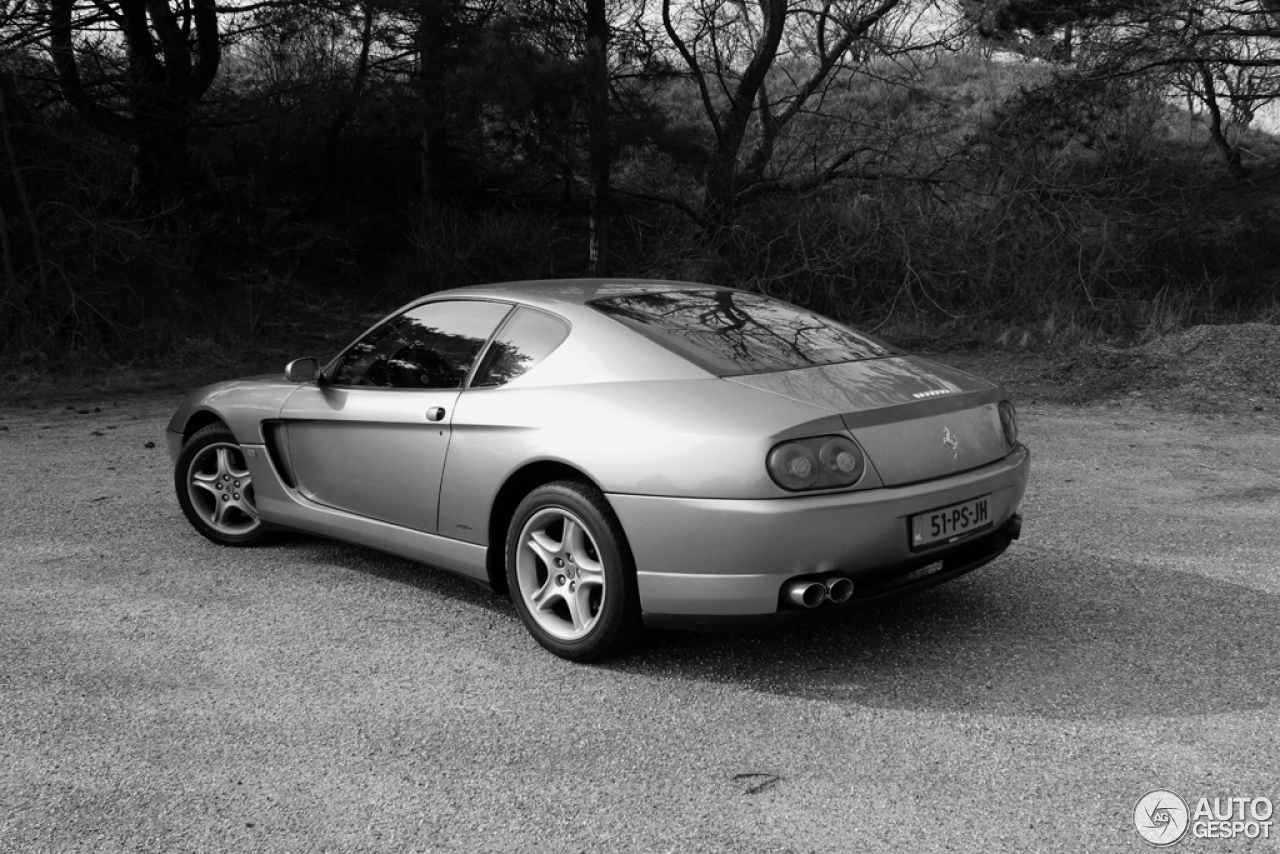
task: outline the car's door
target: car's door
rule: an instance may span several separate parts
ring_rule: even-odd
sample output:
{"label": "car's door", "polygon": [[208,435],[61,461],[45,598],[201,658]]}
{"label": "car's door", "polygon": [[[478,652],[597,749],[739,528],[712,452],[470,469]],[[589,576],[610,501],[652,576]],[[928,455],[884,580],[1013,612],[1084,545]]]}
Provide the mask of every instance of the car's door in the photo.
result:
{"label": "car's door", "polygon": [[409,309],[375,328],[350,347],[320,380],[300,386],[286,401],[280,416],[285,423],[285,450],[299,490],[312,501],[363,516],[429,532],[436,532],[440,484],[454,407],[480,351],[512,307],[505,303],[475,300],[432,301]]}

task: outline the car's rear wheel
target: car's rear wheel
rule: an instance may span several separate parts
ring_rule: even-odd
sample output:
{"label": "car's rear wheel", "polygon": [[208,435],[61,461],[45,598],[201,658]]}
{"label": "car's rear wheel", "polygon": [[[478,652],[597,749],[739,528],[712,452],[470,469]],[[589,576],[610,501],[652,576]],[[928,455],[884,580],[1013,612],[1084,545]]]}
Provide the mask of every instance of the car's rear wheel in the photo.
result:
{"label": "car's rear wheel", "polygon": [[540,645],[563,658],[579,661],[597,660],[614,655],[630,646],[638,637],[642,627],[634,564],[622,529],[602,493],[587,484],[567,480],[550,483],[533,490],[517,507],[507,532],[506,565],[510,593],[523,623]]}
{"label": "car's rear wheel", "polygon": [[229,429],[222,422],[203,427],[189,438],[182,449],[175,464],[175,486],[180,506],[193,527],[207,538],[219,544],[233,546],[252,546],[263,541],[269,535],[258,514],[252,477],[245,460],[244,452]]}

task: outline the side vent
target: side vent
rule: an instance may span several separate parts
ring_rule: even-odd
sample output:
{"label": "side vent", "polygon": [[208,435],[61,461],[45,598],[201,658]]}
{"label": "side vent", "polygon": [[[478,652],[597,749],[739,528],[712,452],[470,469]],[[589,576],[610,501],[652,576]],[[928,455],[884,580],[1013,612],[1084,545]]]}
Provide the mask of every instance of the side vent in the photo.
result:
{"label": "side vent", "polygon": [[285,421],[274,420],[263,422],[263,432],[269,457],[274,467],[286,485],[291,489],[297,489],[296,480],[288,450],[287,426]]}

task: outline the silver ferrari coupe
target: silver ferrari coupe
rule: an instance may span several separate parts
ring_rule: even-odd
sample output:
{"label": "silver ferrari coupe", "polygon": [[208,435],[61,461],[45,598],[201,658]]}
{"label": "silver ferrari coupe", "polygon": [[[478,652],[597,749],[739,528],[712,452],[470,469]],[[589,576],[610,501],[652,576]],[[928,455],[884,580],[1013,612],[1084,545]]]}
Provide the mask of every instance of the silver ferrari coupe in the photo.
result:
{"label": "silver ferrari coupe", "polygon": [[537,641],[558,656],[583,661],[608,657],[635,641],[644,626],[712,628],[806,620],[928,587],[977,568],[1001,554],[1019,535],[1030,453],[1018,440],[1015,410],[1000,386],[892,347],[815,313],[754,293],[699,284],[634,280],[565,280],[514,283],[450,290],[415,300],[378,323],[324,366],[312,357],[293,360],[283,374],[217,383],[189,394],[166,431],[179,505],[197,531],[220,545],[250,546],[279,530],[301,531],[368,546],[459,573],[511,596],[522,622]]}

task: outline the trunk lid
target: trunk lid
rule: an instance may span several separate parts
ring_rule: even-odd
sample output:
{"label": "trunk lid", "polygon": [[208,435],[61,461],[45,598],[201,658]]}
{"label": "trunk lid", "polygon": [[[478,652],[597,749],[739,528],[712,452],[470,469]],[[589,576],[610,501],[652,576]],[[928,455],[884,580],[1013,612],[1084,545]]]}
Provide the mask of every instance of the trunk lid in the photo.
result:
{"label": "trunk lid", "polygon": [[1006,396],[997,385],[921,357],[904,356],[727,378],[732,382],[836,412],[860,444],[885,486],[896,486],[947,476],[994,462],[1008,454],[997,405]]}

